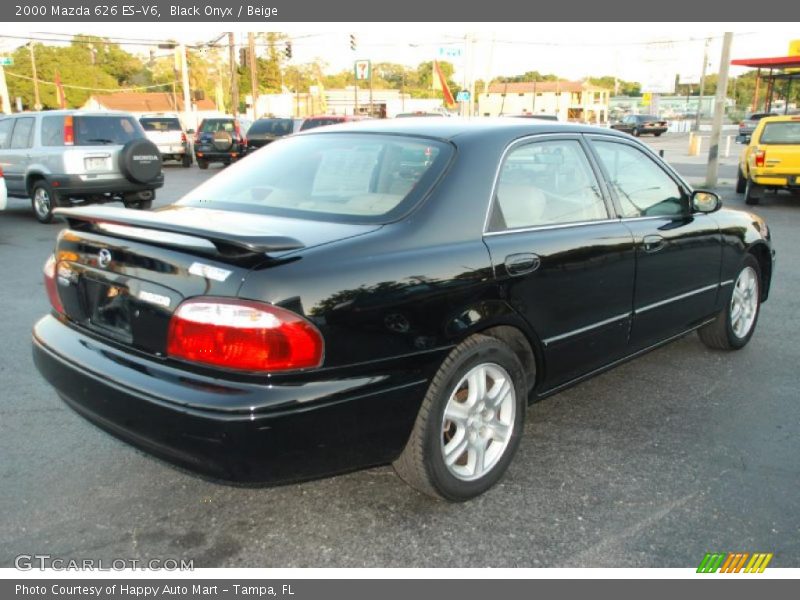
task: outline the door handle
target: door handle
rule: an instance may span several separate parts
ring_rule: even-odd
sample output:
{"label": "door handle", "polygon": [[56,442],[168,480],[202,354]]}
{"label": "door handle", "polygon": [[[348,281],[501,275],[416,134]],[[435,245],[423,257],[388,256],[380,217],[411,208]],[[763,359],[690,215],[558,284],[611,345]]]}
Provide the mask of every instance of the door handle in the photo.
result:
{"label": "door handle", "polygon": [[659,235],[654,234],[644,236],[642,240],[642,246],[645,252],[656,252],[664,248],[666,244],[665,239]]}
{"label": "door handle", "polygon": [[541,261],[540,257],[532,253],[517,253],[509,255],[505,258],[504,264],[508,273],[513,276],[523,275],[534,271],[539,268]]}

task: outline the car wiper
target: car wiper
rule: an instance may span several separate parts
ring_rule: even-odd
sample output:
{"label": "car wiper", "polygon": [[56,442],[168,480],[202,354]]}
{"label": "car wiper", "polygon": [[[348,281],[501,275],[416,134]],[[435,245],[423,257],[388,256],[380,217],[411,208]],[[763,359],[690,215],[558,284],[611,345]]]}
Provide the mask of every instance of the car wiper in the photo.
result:
{"label": "car wiper", "polygon": [[84,141],[89,142],[95,142],[105,144],[116,144],[115,140],[104,138],[91,138]]}

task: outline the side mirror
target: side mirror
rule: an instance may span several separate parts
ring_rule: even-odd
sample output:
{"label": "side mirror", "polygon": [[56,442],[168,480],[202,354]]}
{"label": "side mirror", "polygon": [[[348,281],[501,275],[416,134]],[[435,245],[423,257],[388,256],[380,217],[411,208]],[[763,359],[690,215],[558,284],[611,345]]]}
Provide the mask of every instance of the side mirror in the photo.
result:
{"label": "side mirror", "polygon": [[693,212],[706,213],[711,213],[720,209],[722,205],[721,199],[715,192],[700,190],[695,190],[692,194],[691,199]]}

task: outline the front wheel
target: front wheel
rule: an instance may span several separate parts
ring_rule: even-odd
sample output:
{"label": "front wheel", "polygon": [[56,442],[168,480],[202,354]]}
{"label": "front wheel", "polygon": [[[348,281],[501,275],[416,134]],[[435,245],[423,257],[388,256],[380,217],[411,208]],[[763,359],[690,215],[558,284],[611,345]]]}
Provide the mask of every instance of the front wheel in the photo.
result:
{"label": "front wheel", "polygon": [[640,130],[637,128],[633,128],[632,132],[630,133],[635,137],[639,137],[640,135]]}
{"label": "front wheel", "polygon": [[733,284],[729,298],[725,308],[719,314],[715,320],[698,330],[699,337],[708,347],[724,350],[736,350],[742,348],[748,343],[754,332],[760,311],[761,289],[761,274],[758,262],[753,256],[748,254],[745,258],[741,268]]}
{"label": "front wheel", "polygon": [[399,476],[411,486],[428,495],[451,501],[465,501],[487,491],[502,477],[518,447],[523,427],[526,404],[525,379],[522,365],[512,350],[500,340],[486,335],[473,335],[453,350],[442,364],[429,387],[406,447],[393,465]]}

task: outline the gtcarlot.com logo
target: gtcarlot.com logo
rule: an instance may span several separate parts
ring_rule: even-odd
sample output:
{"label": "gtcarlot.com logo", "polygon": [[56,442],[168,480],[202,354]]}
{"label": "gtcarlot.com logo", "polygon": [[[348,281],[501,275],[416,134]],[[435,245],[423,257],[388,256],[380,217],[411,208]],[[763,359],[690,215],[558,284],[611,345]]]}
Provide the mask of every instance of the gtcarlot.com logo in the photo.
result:
{"label": "gtcarlot.com logo", "polygon": [[36,570],[77,571],[87,570],[92,571],[122,571],[127,569],[142,570],[190,571],[194,570],[193,560],[178,558],[152,559],[144,560],[137,559],[117,558],[107,560],[96,558],[62,558],[44,554],[22,554],[15,557],[15,568],[24,571]]}
{"label": "gtcarlot.com logo", "polygon": [[706,553],[703,559],[697,569],[696,573],[763,573],[773,557],[773,553]]}

